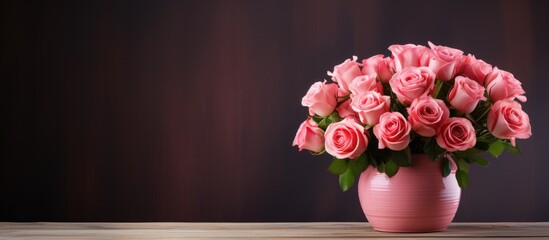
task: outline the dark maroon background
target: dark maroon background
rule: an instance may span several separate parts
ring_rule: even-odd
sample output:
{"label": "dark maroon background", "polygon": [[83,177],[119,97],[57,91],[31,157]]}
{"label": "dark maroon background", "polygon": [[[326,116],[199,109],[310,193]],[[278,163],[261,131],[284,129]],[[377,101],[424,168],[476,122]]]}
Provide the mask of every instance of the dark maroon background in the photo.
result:
{"label": "dark maroon background", "polygon": [[1,110],[0,221],[365,221],[358,202],[356,188],[344,193],[340,192],[336,176],[327,173],[330,156],[315,157],[291,147],[294,133],[308,111],[300,105],[301,98],[313,82],[327,78],[326,71],[354,54],[362,58],[381,53],[388,54],[387,46],[396,43],[417,43],[426,45],[427,41],[459,48],[513,73],[522,81],[529,100],[524,106],[530,116],[534,134],[531,139],[519,141],[523,155],[508,154],[492,160],[489,168],[472,167],[470,187],[463,192],[456,221],[549,221],[549,160],[546,156],[549,139],[548,99],[549,89],[549,3],[541,1],[155,1],[85,1],[32,3],[15,1],[1,3]]}

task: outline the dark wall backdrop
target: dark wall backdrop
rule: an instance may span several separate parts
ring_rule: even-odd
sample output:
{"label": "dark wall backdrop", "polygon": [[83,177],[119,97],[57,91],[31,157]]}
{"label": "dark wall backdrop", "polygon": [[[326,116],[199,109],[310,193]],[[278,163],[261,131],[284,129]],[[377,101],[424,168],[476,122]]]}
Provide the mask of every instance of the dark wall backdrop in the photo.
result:
{"label": "dark wall backdrop", "polygon": [[549,200],[547,147],[549,134],[548,103],[549,29],[548,2],[540,1],[191,1],[79,1],[33,3],[22,1],[2,1],[1,6],[1,110],[0,221],[364,221],[355,189],[340,193],[336,177],[326,171],[330,156],[315,157],[291,147],[295,131],[308,112],[300,104],[301,98],[313,82],[327,78],[326,71],[354,54],[362,58],[381,53],[388,54],[387,46],[396,43],[441,44],[459,48],[512,73],[522,81],[529,101],[523,106],[530,115],[534,133],[531,139],[519,141],[523,155],[506,154],[491,161],[489,168],[473,167],[470,187],[464,191],[456,221],[549,221]]}

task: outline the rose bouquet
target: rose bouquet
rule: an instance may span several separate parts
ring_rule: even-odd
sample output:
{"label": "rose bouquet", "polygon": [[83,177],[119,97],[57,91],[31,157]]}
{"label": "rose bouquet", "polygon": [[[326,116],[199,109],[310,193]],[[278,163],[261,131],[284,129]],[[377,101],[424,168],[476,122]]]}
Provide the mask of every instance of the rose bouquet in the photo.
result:
{"label": "rose bouquet", "polygon": [[292,145],[319,155],[325,152],[335,157],[327,169],[338,176],[343,192],[352,187],[357,176],[369,166],[390,177],[394,176],[400,168],[412,165],[411,154],[426,154],[432,161],[441,161],[441,174],[445,177],[449,175],[453,166],[457,166],[456,177],[460,187],[465,188],[468,184],[469,164],[474,163],[485,166],[489,163],[482,153],[487,152],[497,158],[505,149],[514,153],[520,152],[514,140],[530,138],[531,128],[528,115],[522,110],[520,102],[526,102],[525,92],[520,83],[511,73],[494,67],[470,54],[466,55],[460,50],[444,46],[438,46],[429,42],[429,47],[411,44],[390,46],[391,57],[376,55],[358,62],[356,56],[334,67],[333,72],[327,72],[333,82],[321,81],[314,83],[302,100],[302,105],[308,108],[308,117],[300,126]]}

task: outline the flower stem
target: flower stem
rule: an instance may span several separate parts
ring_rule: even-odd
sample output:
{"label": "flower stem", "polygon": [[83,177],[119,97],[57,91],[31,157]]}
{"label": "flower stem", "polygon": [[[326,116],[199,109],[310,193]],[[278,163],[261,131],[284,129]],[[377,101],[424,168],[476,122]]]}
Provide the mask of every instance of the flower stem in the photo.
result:
{"label": "flower stem", "polygon": [[490,108],[487,108],[480,116],[476,121],[479,121],[489,112]]}
{"label": "flower stem", "polygon": [[476,126],[480,127],[480,126],[473,118],[470,114],[466,114],[465,117],[475,124]]}

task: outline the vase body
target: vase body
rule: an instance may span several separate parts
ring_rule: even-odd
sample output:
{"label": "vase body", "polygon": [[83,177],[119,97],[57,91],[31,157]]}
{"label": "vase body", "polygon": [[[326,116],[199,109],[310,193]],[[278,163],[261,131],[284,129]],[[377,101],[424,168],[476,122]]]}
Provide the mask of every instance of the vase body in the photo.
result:
{"label": "vase body", "polygon": [[455,175],[455,165],[448,177],[443,177],[440,170],[440,161],[432,161],[424,154],[412,155],[411,167],[400,167],[396,175],[390,178],[385,173],[380,173],[372,167],[368,167],[360,176],[358,186],[358,193],[361,206],[369,222],[373,226],[374,230],[388,232],[428,232],[441,231],[447,228],[455,216],[458,207],[461,194]]}

